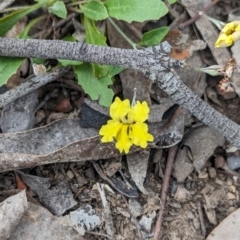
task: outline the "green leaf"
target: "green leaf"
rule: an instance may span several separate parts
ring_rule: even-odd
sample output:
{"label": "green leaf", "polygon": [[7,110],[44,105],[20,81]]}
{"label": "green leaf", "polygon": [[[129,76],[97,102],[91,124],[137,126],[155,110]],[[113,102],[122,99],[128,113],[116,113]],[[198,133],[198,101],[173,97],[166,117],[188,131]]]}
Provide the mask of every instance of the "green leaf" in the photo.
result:
{"label": "green leaf", "polygon": [[176,0],[169,0],[167,1],[171,4],[173,4],[178,1]]}
{"label": "green leaf", "polygon": [[0,19],[0,36],[2,36],[14,26],[17,22],[28,14],[36,10],[42,6],[43,5],[39,3],[21,10],[16,11]]}
{"label": "green leaf", "polygon": [[151,46],[159,44],[166,35],[168,33],[169,29],[168,27],[160,27],[162,28],[158,28],[145,33],[144,34],[141,40],[138,44],[141,45],[147,46]]}
{"label": "green leaf", "polygon": [[112,84],[112,80],[110,75],[108,75],[104,77],[99,79],[94,76],[93,69],[90,63],[83,63],[82,65],[76,66],[73,67],[75,73],[78,80],[79,85],[81,85],[86,93],[90,96],[92,100],[99,100],[99,103],[104,106],[108,106],[107,107],[111,105],[114,94],[112,90],[107,87]]}
{"label": "green leaf", "polygon": [[65,67],[68,66],[75,66],[80,65],[83,63],[79,61],[70,60],[58,59],[58,62],[62,64],[61,65]]}
{"label": "green leaf", "polygon": [[143,0],[108,0],[105,4],[106,7],[108,11],[109,16],[110,16],[117,19],[126,21],[130,23],[130,22],[135,21],[142,22],[148,20],[156,20],[167,14],[168,10],[166,6],[162,1],[158,0],[147,0],[149,1]]}
{"label": "green leaf", "polygon": [[94,21],[84,16],[84,24],[86,31],[86,42],[92,44],[104,46],[107,46],[106,42],[106,38],[97,28]]}
{"label": "green leaf", "polygon": [[12,75],[16,73],[17,69],[19,68],[22,63],[24,59],[25,58],[18,58],[8,57],[0,56],[0,77],[1,75],[0,81],[0,85],[1,85],[5,84]]}
{"label": "green leaf", "polygon": [[67,15],[67,10],[64,3],[62,1],[58,1],[56,2],[50,7],[48,7],[49,12],[50,12],[61,18],[65,19]]}
{"label": "green leaf", "polygon": [[[103,66],[96,64],[87,64],[85,63],[79,66],[74,66],[73,68],[79,83],[83,88],[86,93],[89,94],[92,99],[95,100],[99,99],[99,104],[106,106],[111,106],[112,100],[114,94],[112,90],[107,86],[112,85],[112,77],[122,71],[123,69],[119,67],[103,65]],[[86,31],[86,42],[92,44],[104,46],[107,46],[106,42],[106,38],[97,28],[94,21],[84,16],[84,24]]]}
{"label": "green leaf", "polygon": [[103,20],[107,18],[108,17],[108,13],[105,7],[101,2],[97,1],[91,1],[86,4],[85,4],[81,7],[81,11],[82,9],[84,15],[90,19],[97,21],[99,20]]}
{"label": "green leaf", "polygon": [[108,75],[112,76],[113,78],[113,76],[119,74],[122,70],[123,72],[124,68],[116,66],[108,66],[104,65],[107,67]]}

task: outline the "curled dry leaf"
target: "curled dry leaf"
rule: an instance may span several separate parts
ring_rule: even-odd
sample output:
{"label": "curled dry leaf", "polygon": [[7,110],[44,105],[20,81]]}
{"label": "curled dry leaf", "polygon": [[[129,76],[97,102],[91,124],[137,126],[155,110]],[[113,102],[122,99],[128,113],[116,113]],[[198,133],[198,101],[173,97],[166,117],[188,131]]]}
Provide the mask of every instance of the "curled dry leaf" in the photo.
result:
{"label": "curled dry leaf", "polygon": [[60,148],[75,141],[80,140],[86,139],[98,135],[98,131],[94,129],[90,128],[81,128],[79,124],[79,119],[65,119],[63,120],[56,121],[48,125],[27,131],[14,134],[10,133],[0,135],[0,152],[11,153],[22,153],[38,155],[39,154],[45,155],[55,151]]}
{"label": "curled dry leaf", "polygon": [[154,142],[158,142],[158,145],[163,148],[165,148],[176,145],[178,143],[182,140],[183,135],[184,131],[184,111],[186,111],[182,108],[178,108],[172,116],[167,120],[160,122],[162,123],[156,123],[148,125],[150,129],[149,132],[156,137],[154,137]]}
{"label": "curled dry leaf", "polygon": [[[0,171],[7,171],[22,168],[26,168],[49,163],[60,162],[82,161],[102,159],[107,159],[118,156],[120,155],[119,151],[114,147],[114,143],[101,143],[96,129],[90,128],[81,128],[79,125],[79,119],[66,119],[54,122],[46,126],[19,133],[8,133],[0,135]],[[168,147],[176,144],[182,139],[184,126],[183,121],[184,117],[181,109],[178,109],[172,117],[165,124],[161,123],[150,124],[149,128],[155,139],[160,142],[160,147]],[[139,151],[139,148],[133,146],[131,152]]]}

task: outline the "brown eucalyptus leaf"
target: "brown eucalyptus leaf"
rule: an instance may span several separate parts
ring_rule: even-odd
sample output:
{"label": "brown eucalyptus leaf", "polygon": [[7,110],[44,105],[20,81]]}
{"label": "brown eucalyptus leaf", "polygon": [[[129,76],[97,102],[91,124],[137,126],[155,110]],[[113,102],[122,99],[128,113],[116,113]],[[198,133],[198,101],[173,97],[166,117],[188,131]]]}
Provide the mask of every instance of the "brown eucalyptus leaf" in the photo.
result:
{"label": "brown eucalyptus leaf", "polygon": [[[112,157],[117,157],[121,153],[115,148],[114,143],[108,143],[102,144],[99,136],[95,136],[97,137],[93,137],[73,142],[58,150],[47,155],[37,155],[21,153],[0,153],[0,172],[8,171],[10,170],[28,168],[46,164],[60,162],[74,162],[92,160],[96,160],[100,158],[103,159],[108,159]],[[136,151],[140,148],[133,147],[131,151]]]}
{"label": "brown eucalyptus leaf", "polygon": [[150,108],[150,113],[148,121],[150,123],[161,122],[164,114],[170,107],[174,105],[174,102],[169,98],[161,98],[161,100],[160,104],[151,105]]}
{"label": "brown eucalyptus leaf", "polygon": [[160,123],[154,123],[149,125],[149,131],[153,136],[154,134],[154,142],[157,142],[159,147],[165,148],[176,145],[178,143],[182,140],[183,135],[184,131],[184,109],[182,108],[178,108],[172,116],[172,117],[167,120],[165,120]]}
{"label": "brown eucalyptus leaf", "polygon": [[26,174],[22,171],[18,171],[21,177],[25,184],[26,184],[35,192],[36,192],[39,198],[41,203],[50,211],[54,214],[58,216],[62,215],[65,212],[77,204],[77,203],[74,199],[72,192],[68,183],[64,181],[63,181],[59,183],[55,186],[50,188],[50,182],[48,178],[44,178],[32,175]]}
{"label": "brown eucalyptus leaf", "polygon": [[19,98],[12,102],[4,106],[1,117],[1,128],[3,133],[18,132],[24,131],[32,128],[34,124],[35,115],[35,111],[38,104],[38,90],[36,90],[32,92]]}
{"label": "brown eucalyptus leaf", "polygon": [[139,189],[143,194],[149,195],[150,193],[148,190],[147,191],[143,185],[146,176],[148,165],[148,161],[150,153],[149,149],[144,151],[142,151],[128,154],[127,156],[128,168],[132,178],[135,183]]}
{"label": "brown eucalyptus leaf", "polygon": [[[64,120],[57,121],[46,126],[28,131],[14,134],[4,134],[0,135],[0,149],[2,153],[0,155],[0,172],[8,171],[16,169],[27,168],[50,163],[61,162],[73,162],[102,159],[107,159],[121,155],[116,147],[115,149],[114,143],[102,143],[96,129],[89,128],[85,129],[80,127],[78,119],[66,119]],[[169,120],[149,125],[149,131],[155,136],[155,142],[159,142],[160,146],[163,147],[171,146],[177,144],[182,138],[184,125],[183,124],[184,115],[180,107]],[[130,152],[135,152],[141,150],[140,148],[133,146]]]}
{"label": "brown eucalyptus leaf", "polygon": [[28,131],[17,133],[8,133],[0,135],[0,152],[15,153],[24,153],[37,155],[41,154],[42,155],[48,154],[55,151],[60,148],[72,142],[84,139],[98,135],[98,130],[91,128],[81,128],[79,122],[79,118],[75,119],[65,119],[57,121],[45,126],[33,129]]}
{"label": "brown eucalyptus leaf", "polygon": [[[8,171],[16,169],[28,168],[36,166],[41,165],[58,162],[74,162],[91,160],[104,159],[108,159],[114,157],[120,156],[119,150],[115,148],[114,143],[101,143],[100,136],[95,136],[73,142],[49,154],[45,155],[41,155],[22,153],[0,153],[0,172]],[[170,128],[162,133],[160,131],[165,129],[159,123],[157,127],[156,123],[150,125],[150,127],[154,125],[154,130],[155,134],[160,136],[162,134],[163,140],[161,143],[163,147],[167,147],[166,143],[174,145],[180,141],[182,137],[181,132],[176,129],[172,126],[173,131],[176,131],[171,133],[171,125],[166,125]],[[135,152],[141,150],[140,148],[133,146],[130,152]],[[162,141],[157,135],[156,139]],[[166,131],[170,129],[170,133]],[[173,136],[173,140],[171,140],[171,136]],[[150,132],[153,133],[150,128]]]}
{"label": "brown eucalyptus leaf", "polygon": [[213,153],[217,146],[223,146],[225,139],[218,133],[214,130],[206,126],[202,127],[201,127],[190,130],[186,135],[182,143],[190,148],[192,155],[194,159],[193,161],[193,165],[196,170],[196,171],[200,171],[203,166],[204,166],[206,162]]}

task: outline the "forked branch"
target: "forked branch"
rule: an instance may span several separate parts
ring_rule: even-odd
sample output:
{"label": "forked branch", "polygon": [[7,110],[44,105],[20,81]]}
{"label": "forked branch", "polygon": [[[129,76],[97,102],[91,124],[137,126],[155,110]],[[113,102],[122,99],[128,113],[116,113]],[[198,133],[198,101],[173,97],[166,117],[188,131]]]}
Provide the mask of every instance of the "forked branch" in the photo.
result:
{"label": "forked branch", "polygon": [[4,56],[21,57],[35,57],[47,59],[65,59],[119,66],[126,68],[130,68],[138,70],[142,72],[154,82],[174,100],[175,102],[189,110],[194,116],[204,123],[217,131],[221,134],[231,143],[240,149],[240,126],[218,112],[201,99],[186,86],[171,70],[172,68],[182,67],[182,63],[178,61],[169,58],[169,54],[171,50],[171,46],[166,42],[163,43],[155,47],[151,47],[144,50],[129,50],[116,48],[96,46],[80,42],[76,43],[54,40],[30,40],[14,39],[0,38],[0,55]]}

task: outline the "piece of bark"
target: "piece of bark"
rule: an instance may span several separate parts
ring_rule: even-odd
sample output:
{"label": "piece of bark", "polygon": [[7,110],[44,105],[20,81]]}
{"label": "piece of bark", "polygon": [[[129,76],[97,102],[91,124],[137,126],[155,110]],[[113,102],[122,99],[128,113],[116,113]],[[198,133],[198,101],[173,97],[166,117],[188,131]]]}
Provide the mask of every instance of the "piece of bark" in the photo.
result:
{"label": "piece of bark", "polygon": [[164,42],[158,46],[148,48],[144,50],[129,50],[98,46],[95,46],[80,42],[76,43],[54,40],[37,40],[29,39],[25,40],[21,39],[10,39],[0,38],[0,55],[7,56],[24,57],[22,56],[61,59],[67,59],[104,64],[136,69],[142,72],[161,88],[165,92],[177,103],[188,109],[194,116],[207,125],[216,130],[222,135],[231,143],[240,149],[240,126],[221,114],[211,107],[194,93],[173,73],[175,67],[183,67],[183,63],[169,58],[169,54],[171,51],[171,46],[166,42]]}

